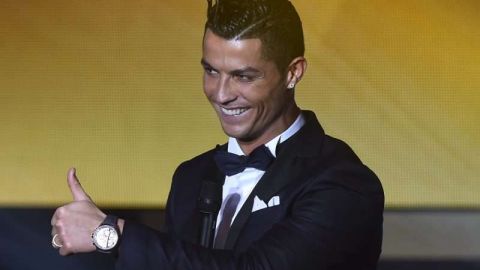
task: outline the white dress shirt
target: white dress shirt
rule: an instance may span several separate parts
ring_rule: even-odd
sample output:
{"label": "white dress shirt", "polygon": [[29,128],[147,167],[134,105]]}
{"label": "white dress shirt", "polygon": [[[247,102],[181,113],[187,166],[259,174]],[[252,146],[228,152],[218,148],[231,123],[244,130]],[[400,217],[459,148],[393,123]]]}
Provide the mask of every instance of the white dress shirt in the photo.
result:
{"label": "white dress shirt", "polygon": [[[218,230],[225,204],[225,200],[230,194],[237,193],[240,195],[240,200],[238,204],[234,215],[232,219],[232,222],[256,185],[264,174],[264,171],[250,167],[247,167],[244,171],[234,175],[225,177],[225,181],[223,186],[222,199],[222,205],[218,215],[216,225]],[[292,125],[282,133],[265,144],[265,145],[271,152],[274,157],[276,157],[276,148],[278,144],[283,142],[296,133],[304,124],[305,120],[302,114],[299,115]],[[235,138],[230,137],[228,141],[228,152],[239,155],[245,155]]]}

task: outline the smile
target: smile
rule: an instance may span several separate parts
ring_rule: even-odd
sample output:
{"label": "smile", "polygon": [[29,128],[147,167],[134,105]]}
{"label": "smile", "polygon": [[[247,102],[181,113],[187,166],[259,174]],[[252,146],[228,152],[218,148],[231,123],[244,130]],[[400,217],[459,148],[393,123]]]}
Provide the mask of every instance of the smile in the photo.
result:
{"label": "smile", "polygon": [[222,112],[227,115],[230,116],[238,116],[242,114],[247,111],[248,111],[248,108],[242,108],[228,109],[221,107],[220,107]]}

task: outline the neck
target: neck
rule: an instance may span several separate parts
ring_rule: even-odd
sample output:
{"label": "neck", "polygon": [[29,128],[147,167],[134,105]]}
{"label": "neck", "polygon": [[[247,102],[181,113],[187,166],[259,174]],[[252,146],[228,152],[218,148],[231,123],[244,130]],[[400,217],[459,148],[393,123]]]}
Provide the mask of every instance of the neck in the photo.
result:
{"label": "neck", "polygon": [[267,143],[282,133],[292,125],[300,113],[302,111],[297,107],[295,103],[291,108],[288,113],[284,114],[278,121],[278,124],[276,124],[276,127],[272,126],[260,136],[254,139],[250,140],[244,140],[236,139],[240,147],[245,154],[248,155],[254,150],[258,147]]}

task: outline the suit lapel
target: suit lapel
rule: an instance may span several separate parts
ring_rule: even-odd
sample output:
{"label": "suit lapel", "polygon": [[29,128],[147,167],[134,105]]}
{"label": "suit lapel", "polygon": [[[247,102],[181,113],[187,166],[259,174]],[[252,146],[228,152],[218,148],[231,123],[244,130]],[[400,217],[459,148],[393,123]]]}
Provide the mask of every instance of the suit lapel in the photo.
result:
{"label": "suit lapel", "polygon": [[292,175],[298,174],[299,169],[293,167],[294,159],[290,158],[283,160],[277,159],[265,173],[252,191],[240,210],[231,226],[226,242],[225,249],[233,249],[238,238],[242,230],[249,218],[252,212],[253,203],[255,196],[264,201],[269,202],[270,198],[285,186],[292,179]]}
{"label": "suit lapel", "polygon": [[[214,160],[213,155],[214,151],[212,151],[209,161],[202,164],[203,168],[202,172],[199,176],[200,181],[197,187],[197,197],[200,193],[200,189],[205,181],[218,183],[222,187],[225,179],[225,175],[218,169]],[[190,221],[190,226],[188,226],[188,232],[183,232],[191,236],[189,238],[191,242],[199,244],[200,243],[201,223],[201,217],[198,208],[197,204],[195,204],[195,208],[193,211],[192,219]],[[226,145],[217,145],[215,149],[217,150],[219,149],[226,148]]]}
{"label": "suit lapel", "polygon": [[230,229],[226,242],[225,249],[234,249],[237,240],[240,235],[243,228],[247,222],[251,214],[255,196],[267,203],[268,203],[271,197],[277,194],[284,187],[304,171],[306,163],[304,161],[303,157],[311,157],[316,155],[323,142],[324,133],[313,112],[303,111],[306,121],[305,126],[285,142],[281,144],[275,161],[265,173],[253,190],[243,205],[236,217]]}

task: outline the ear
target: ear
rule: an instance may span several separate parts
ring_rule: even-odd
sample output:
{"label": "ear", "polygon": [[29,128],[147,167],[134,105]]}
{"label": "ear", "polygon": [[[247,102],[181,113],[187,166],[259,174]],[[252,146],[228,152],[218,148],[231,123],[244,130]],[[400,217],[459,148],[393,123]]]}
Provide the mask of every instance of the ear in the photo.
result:
{"label": "ear", "polygon": [[288,89],[294,89],[296,85],[301,79],[306,71],[307,67],[307,63],[306,59],[302,56],[293,59],[289,65],[287,71],[287,79],[286,83]]}

